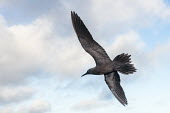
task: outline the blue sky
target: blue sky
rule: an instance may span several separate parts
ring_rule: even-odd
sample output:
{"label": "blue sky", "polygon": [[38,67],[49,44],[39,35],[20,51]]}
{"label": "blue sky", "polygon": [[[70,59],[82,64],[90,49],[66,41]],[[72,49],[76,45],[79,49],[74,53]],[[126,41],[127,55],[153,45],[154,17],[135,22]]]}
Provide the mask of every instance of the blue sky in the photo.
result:
{"label": "blue sky", "polygon": [[[73,1],[65,0],[0,0],[0,59],[0,109],[1,113],[54,113],[58,112],[63,113],[81,113],[85,112],[92,113],[114,112],[119,113],[148,113],[152,112],[157,113],[163,112],[168,113],[170,104],[170,92],[169,88],[170,84],[170,59],[170,31],[170,4],[169,0],[120,0],[88,0],[84,1],[72,0]],[[138,70],[135,74],[127,76],[120,74],[121,78],[121,83],[125,91],[129,103],[127,107],[123,107],[114,97],[105,83],[103,76],[86,76],[82,78],[80,76],[95,64],[91,56],[86,53],[82,48],[76,36],[71,23],[70,11],[76,11],[82,19],[95,39],[104,47],[112,59],[117,55],[123,53],[128,53],[132,55],[132,60]]]}

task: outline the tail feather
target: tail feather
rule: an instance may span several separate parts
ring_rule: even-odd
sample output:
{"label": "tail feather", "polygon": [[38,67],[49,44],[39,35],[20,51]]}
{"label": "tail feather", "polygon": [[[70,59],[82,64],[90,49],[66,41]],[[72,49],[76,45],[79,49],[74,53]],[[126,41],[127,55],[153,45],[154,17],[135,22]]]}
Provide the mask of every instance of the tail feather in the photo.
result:
{"label": "tail feather", "polygon": [[113,61],[115,61],[121,63],[131,63],[131,59],[130,56],[132,56],[124,53],[121,54],[116,56]]}
{"label": "tail feather", "polygon": [[130,56],[132,56],[124,53],[123,53],[119,55],[114,58],[113,62],[114,62],[116,66],[116,70],[123,74],[131,74],[137,71],[136,70],[136,69],[132,63],[131,65],[131,60]]}

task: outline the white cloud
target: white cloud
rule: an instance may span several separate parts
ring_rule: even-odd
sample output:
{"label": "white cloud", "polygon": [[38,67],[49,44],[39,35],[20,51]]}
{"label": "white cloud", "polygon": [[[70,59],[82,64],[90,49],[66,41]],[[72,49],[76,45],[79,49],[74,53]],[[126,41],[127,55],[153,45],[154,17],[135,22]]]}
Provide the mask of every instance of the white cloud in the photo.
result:
{"label": "white cloud", "polygon": [[[1,69],[0,74],[0,78],[1,84],[12,83],[18,83],[18,81],[22,82],[22,81],[26,75],[31,75],[32,73],[33,72],[37,70],[37,67],[39,70],[39,65],[41,65],[41,60],[44,59],[40,56],[42,51],[43,47],[41,45],[41,40],[39,40],[40,37],[43,38],[45,37],[46,32],[48,32],[48,26],[44,27],[46,26],[43,27],[42,26],[43,21],[39,22],[37,19],[38,23],[37,21],[38,24],[34,23],[32,25],[24,26],[21,25],[17,26],[7,27],[7,25],[1,25],[2,31],[4,32],[0,32],[1,37],[1,41],[0,52],[1,53],[0,58],[0,65]],[[40,31],[40,27],[42,27],[41,30]],[[40,61],[39,59],[41,57]]]}
{"label": "white cloud", "polygon": [[51,107],[49,103],[43,100],[37,100],[33,101],[31,105],[26,107],[21,108],[18,112],[21,113],[45,113],[51,110]]}
{"label": "white cloud", "polygon": [[47,18],[43,17],[36,20],[32,23],[27,25],[17,25],[9,27],[5,24],[1,25],[2,29],[1,31],[5,30],[3,31],[5,32],[0,32],[2,37],[1,37],[0,58],[0,78],[1,84],[10,84],[23,82],[27,77],[28,76],[32,76],[35,72],[43,70],[46,72],[52,73],[57,74],[55,73],[65,74],[69,74],[75,72],[80,69],[80,65],[85,65],[89,58],[88,56],[80,46],[80,45],[77,39],[76,35],[65,38],[64,39],[56,34],[55,33],[52,23],[47,19]]}
{"label": "white cloud", "polygon": [[142,40],[139,34],[136,32],[132,30],[130,31],[126,32],[128,33],[121,34],[116,36],[111,45],[109,48],[110,49],[109,52],[113,51],[114,53],[118,54],[119,51],[119,53],[123,52],[127,52],[131,54],[137,54],[142,51],[143,51],[146,45],[145,44]]}
{"label": "white cloud", "polygon": [[1,113],[15,113],[13,109],[10,107],[6,107],[1,109]]}
{"label": "white cloud", "polygon": [[50,110],[50,106],[47,102],[43,101],[37,101],[33,103],[29,108],[29,113],[44,113]]}
{"label": "white cloud", "polygon": [[92,22],[96,25],[95,29],[99,29],[98,30],[100,34],[98,36],[102,38],[108,35],[102,35],[102,32],[105,32],[109,34],[108,37],[110,37],[115,34],[120,32],[125,31],[130,28],[136,28],[147,27],[156,23],[160,20],[163,21],[169,21],[170,15],[170,7],[166,4],[165,4],[164,0],[148,0],[147,2],[143,0],[137,0],[139,1],[133,0],[126,0],[128,1],[120,0],[104,0],[106,1],[98,0],[93,0],[92,3],[93,4],[91,8],[91,17],[89,18],[94,18],[90,20],[95,20]]}
{"label": "white cloud", "polygon": [[[169,10],[170,8],[165,4],[163,0],[148,0],[147,2],[142,0],[137,0],[139,1],[133,0],[126,1],[120,0],[109,0],[105,1],[99,0],[100,1],[93,0],[94,6],[93,5],[93,10],[95,14],[96,15],[103,14],[95,19],[105,20],[103,21],[107,23],[103,23],[103,24],[107,24],[111,22],[121,22],[129,24],[129,22],[131,22],[135,24],[139,22],[143,23],[144,22],[149,19],[151,23],[150,17],[152,19],[155,19],[152,17],[163,18],[164,18],[170,15],[170,14],[168,15]],[[103,10],[104,9],[106,10]]]}
{"label": "white cloud", "polygon": [[0,93],[0,104],[5,104],[14,103],[18,102],[17,103],[21,101],[26,100],[31,98],[34,92],[33,88],[27,87],[11,87],[3,86],[5,87],[0,87],[1,92]]}
{"label": "white cloud", "polygon": [[51,106],[47,101],[41,100],[33,100],[31,103],[24,105],[17,106],[17,108],[11,107],[13,106],[8,106],[1,108],[1,113],[46,113],[51,111]]}
{"label": "white cloud", "polygon": [[149,56],[150,60],[151,58],[153,62],[152,63],[154,64],[151,64],[155,67],[159,67],[157,68],[161,67],[165,67],[163,68],[166,69],[164,68],[170,64],[170,61],[168,60],[170,56],[170,53],[168,52],[170,49],[170,40],[167,41],[162,43],[156,47],[152,50]]}

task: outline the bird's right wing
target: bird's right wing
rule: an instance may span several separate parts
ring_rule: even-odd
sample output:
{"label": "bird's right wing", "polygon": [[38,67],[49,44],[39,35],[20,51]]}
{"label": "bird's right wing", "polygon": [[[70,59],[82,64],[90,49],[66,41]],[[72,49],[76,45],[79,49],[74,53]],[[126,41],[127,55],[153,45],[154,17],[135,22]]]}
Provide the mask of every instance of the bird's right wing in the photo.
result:
{"label": "bird's right wing", "polygon": [[121,104],[125,106],[126,105],[128,104],[125,94],[122,87],[121,88],[120,82],[120,78],[118,72],[112,72],[112,73],[105,75],[105,80],[109,88],[113,94]]}
{"label": "bird's right wing", "polygon": [[111,60],[103,48],[95,41],[90,33],[86,27],[81,19],[75,12],[71,12],[72,23],[75,31],[81,44],[85,51],[89,53],[94,59],[96,63],[96,65],[100,65],[112,62]]}

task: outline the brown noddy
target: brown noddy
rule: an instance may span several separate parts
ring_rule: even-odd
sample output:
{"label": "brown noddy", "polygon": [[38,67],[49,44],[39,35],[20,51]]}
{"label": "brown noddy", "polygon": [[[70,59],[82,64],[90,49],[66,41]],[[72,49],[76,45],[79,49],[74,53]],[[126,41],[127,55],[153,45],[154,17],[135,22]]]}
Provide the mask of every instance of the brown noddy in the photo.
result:
{"label": "brown noddy", "polygon": [[79,40],[81,44],[85,51],[91,55],[94,58],[96,65],[95,67],[91,68],[84,74],[81,76],[84,76],[88,74],[99,75],[104,75],[106,83],[111,91],[121,104],[125,106],[126,105],[128,104],[127,99],[123,90],[123,89],[120,84],[120,77],[118,73],[119,72],[127,75],[136,72],[136,69],[132,63],[131,65],[131,60],[130,55],[123,53],[119,55],[117,55],[112,61],[106,52],[103,48],[103,47],[98,44],[93,38],[89,31],[79,16],[73,11],[71,11],[71,17],[73,26]]}

